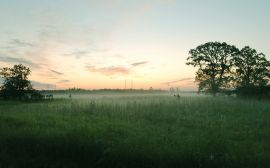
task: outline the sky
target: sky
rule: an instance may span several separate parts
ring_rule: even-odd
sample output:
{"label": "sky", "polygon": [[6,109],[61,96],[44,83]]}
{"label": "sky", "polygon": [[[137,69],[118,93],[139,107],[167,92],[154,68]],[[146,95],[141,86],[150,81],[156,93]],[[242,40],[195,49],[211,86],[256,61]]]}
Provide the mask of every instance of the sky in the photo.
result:
{"label": "sky", "polygon": [[177,87],[181,90],[196,90],[196,84],[194,80],[196,69],[185,64],[189,50],[201,44],[211,41],[226,42],[241,48],[247,45],[263,53],[270,59],[270,19],[269,0],[136,0],[4,0],[0,0],[0,68],[20,63],[30,68],[32,72],[29,78],[36,89],[65,89],[74,87],[88,89],[121,88],[147,89],[151,87],[155,89],[167,89],[171,87]]}

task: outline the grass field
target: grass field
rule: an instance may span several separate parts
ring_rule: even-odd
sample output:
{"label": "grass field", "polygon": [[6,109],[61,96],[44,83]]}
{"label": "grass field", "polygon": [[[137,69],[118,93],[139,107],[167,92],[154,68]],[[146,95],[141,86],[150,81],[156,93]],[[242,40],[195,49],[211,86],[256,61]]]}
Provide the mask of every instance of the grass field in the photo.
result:
{"label": "grass field", "polygon": [[179,99],[167,94],[103,94],[83,95],[73,95],[72,99],[64,99],[65,95],[58,95],[58,99],[40,102],[12,102],[0,101],[0,168],[8,167],[12,168],[23,167],[61,167],[65,168],[74,167],[117,167],[121,168],[128,167],[151,167],[155,168],[162,167],[187,167],[236,167],[251,168],[260,167],[265,168],[270,167],[270,101],[242,100],[235,98],[184,95]]}

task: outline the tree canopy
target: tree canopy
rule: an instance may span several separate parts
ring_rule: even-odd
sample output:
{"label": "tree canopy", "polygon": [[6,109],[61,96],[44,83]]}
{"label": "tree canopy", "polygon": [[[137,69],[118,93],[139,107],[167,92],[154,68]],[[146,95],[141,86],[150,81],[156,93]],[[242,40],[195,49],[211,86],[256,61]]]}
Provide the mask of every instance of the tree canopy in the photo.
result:
{"label": "tree canopy", "polygon": [[241,50],[240,54],[236,55],[234,58],[234,64],[236,68],[236,80],[237,86],[266,86],[269,80],[270,72],[269,73],[270,62],[266,60],[265,55],[262,53],[257,53],[256,49],[252,49],[248,45]]}
{"label": "tree canopy", "polygon": [[0,88],[0,96],[4,98],[5,99],[20,99],[28,93],[34,92],[33,91],[33,89],[31,83],[28,79],[28,75],[29,76],[31,72],[30,69],[25,66],[21,64],[17,65],[15,65],[11,68],[7,67],[5,67],[0,70],[0,77],[4,78],[4,80],[3,84]]}

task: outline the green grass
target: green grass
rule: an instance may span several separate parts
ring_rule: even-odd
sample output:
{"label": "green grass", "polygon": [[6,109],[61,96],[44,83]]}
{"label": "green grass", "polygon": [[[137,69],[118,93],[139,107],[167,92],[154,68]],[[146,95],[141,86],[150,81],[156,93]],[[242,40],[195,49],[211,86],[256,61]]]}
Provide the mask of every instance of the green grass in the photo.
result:
{"label": "green grass", "polygon": [[83,95],[85,96],[74,95],[72,99],[60,99],[49,101],[28,103],[18,102],[0,102],[0,167],[103,167],[165,167],[241,167],[245,168],[270,167],[270,101],[247,100],[221,97],[214,98],[210,97],[183,96],[179,99],[163,94],[142,95],[138,94],[131,95],[123,94],[118,95],[114,94],[108,95]]}

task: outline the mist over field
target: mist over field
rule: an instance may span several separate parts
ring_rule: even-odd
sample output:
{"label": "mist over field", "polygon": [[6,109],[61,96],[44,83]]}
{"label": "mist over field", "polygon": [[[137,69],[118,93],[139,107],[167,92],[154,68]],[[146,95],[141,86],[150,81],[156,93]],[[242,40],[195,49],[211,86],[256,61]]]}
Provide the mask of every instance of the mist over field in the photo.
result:
{"label": "mist over field", "polygon": [[269,167],[269,158],[270,154],[269,147],[269,101],[247,100],[241,100],[234,98],[188,95],[184,95],[179,99],[167,93],[133,94],[110,94],[77,94],[71,99],[67,99],[63,93],[57,99],[40,102],[25,103],[21,102],[1,102],[0,117],[1,124],[0,131],[1,137],[0,142],[2,156],[0,160],[1,166],[9,165],[13,167],[25,167],[31,165],[37,167],[49,166],[58,167],[180,167]]}

